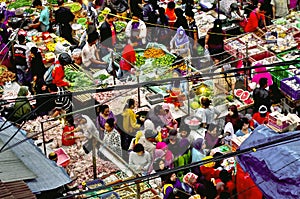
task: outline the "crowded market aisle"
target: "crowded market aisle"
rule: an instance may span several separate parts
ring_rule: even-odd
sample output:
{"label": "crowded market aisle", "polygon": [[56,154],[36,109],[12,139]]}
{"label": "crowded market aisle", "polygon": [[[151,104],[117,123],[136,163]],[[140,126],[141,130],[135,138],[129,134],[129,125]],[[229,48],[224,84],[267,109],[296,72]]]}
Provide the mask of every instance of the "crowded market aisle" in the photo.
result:
{"label": "crowded market aisle", "polygon": [[[52,160],[71,177],[72,182],[64,185],[62,191],[52,190],[54,197],[82,198],[243,198],[245,192],[258,198],[271,195],[253,177],[241,186],[237,182],[248,175],[244,159],[235,157],[234,153],[243,143],[248,144],[255,135],[267,129],[274,135],[299,128],[299,91],[298,50],[299,34],[298,23],[299,13],[294,11],[285,17],[276,19],[268,27],[255,27],[253,13],[268,18],[265,4],[251,5],[241,1],[228,5],[221,0],[220,9],[216,2],[155,2],[151,1],[135,2],[108,2],[104,5],[94,2],[43,2],[36,0],[32,2],[23,1],[1,4],[1,84],[1,117],[4,122],[0,129],[6,131],[5,123],[21,129],[23,134],[42,150],[46,157]],[[9,149],[17,145],[22,146],[23,140],[6,144]],[[144,181],[150,174],[160,174],[153,179]],[[248,23],[245,28],[245,15],[250,8]],[[39,199],[45,196],[40,193],[35,193]],[[141,178],[143,182],[127,181]]]}

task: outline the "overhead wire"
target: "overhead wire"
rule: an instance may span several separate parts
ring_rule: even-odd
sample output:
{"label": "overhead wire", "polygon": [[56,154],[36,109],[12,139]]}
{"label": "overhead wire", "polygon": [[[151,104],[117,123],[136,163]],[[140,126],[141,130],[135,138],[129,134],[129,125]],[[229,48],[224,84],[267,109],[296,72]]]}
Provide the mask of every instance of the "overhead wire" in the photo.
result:
{"label": "overhead wire", "polygon": [[[204,160],[180,167],[178,167],[171,169],[162,171],[158,173],[150,174],[146,176],[139,177],[132,179],[127,180],[109,185],[102,186],[97,188],[86,191],[84,191],[81,193],[72,194],[67,196],[61,197],[58,198],[60,199],[64,199],[70,197],[100,190],[111,188],[118,186],[120,186],[124,184],[128,186],[131,186],[130,182],[131,183],[139,183],[151,180],[160,177],[161,175],[165,175],[192,168],[193,167],[197,166],[201,166],[205,164],[222,160],[232,157],[234,157],[245,154],[252,153],[266,149],[267,146],[271,147],[275,144],[277,146],[281,144],[286,144],[285,141],[295,139],[296,142],[300,137],[300,132],[298,131],[294,131],[296,132],[292,135],[277,139],[264,143],[253,146],[243,149],[241,149],[235,152],[228,153],[218,157],[214,157],[210,159]],[[108,193],[112,191],[109,191],[105,193]]]}

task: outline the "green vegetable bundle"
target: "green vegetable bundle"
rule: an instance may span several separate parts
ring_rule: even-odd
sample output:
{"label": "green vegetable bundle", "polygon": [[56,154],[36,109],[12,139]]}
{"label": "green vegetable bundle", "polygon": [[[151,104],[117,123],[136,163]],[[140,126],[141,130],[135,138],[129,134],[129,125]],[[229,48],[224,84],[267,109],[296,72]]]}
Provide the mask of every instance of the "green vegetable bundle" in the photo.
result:
{"label": "green vegetable bundle", "polygon": [[32,2],[28,0],[18,0],[14,2],[13,2],[8,5],[8,9],[14,9],[12,8],[16,9],[21,7],[30,6],[32,5]]}

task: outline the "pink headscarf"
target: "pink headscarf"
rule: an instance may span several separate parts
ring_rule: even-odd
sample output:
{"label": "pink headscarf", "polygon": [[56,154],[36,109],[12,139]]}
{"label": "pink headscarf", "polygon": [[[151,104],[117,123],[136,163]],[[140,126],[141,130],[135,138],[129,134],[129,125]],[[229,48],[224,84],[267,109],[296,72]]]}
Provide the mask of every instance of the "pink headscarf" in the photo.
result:
{"label": "pink headscarf", "polygon": [[[266,67],[257,67],[259,68],[255,68],[255,72],[258,73],[254,75],[252,79],[252,82],[254,82],[258,84],[259,84],[259,80],[262,78],[267,78],[268,80],[268,86],[271,86],[273,83],[272,77],[270,73],[266,71]],[[259,63],[254,66],[261,66],[263,65]]]}
{"label": "pink headscarf", "polygon": [[167,144],[164,142],[158,142],[156,145],[156,149],[163,149],[167,148]]}
{"label": "pink headscarf", "polygon": [[[171,151],[169,150],[168,149],[165,153],[164,150],[165,149],[167,149],[168,145],[164,142],[158,142],[156,145],[156,149],[154,155],[155,157],[153,158],[156,158],[164,156],[165,158],[165,165],[169,167],[170,168],[172,168],[172,164],[173,164],[174,157]],[[163,150],[164,154],[161,153]]]}

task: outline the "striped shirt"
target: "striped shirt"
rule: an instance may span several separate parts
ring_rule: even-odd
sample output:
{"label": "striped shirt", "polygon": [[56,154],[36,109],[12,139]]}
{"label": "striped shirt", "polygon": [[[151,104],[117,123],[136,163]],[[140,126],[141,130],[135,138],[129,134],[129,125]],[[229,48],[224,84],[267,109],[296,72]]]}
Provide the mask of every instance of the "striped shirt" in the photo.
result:
{"label": "striped shirt", "polygon": [[72,96],[71,92],[68,91],[62,87],[58,87],[58,91],[57,94],[58,96],[55,101],[55,108],[59,110],[65,110],[66,112],[70,112],[72,109],[73,104],[72,103]]}

